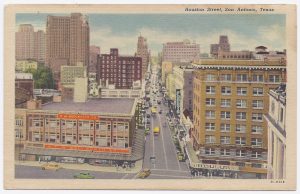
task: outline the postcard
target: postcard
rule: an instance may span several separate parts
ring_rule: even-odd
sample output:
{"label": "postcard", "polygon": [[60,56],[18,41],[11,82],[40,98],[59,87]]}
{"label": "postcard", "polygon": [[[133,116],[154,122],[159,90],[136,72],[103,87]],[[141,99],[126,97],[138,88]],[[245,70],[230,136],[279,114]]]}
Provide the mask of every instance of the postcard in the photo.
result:
{"label": "postcard", "polygon": [[4,165],[4,184],[6,189],[136,189],[177,190],[296,190],[296,5],[287,4],[275,5],[186,5],[7,5],[5,9],[4,76],[4,105]]}

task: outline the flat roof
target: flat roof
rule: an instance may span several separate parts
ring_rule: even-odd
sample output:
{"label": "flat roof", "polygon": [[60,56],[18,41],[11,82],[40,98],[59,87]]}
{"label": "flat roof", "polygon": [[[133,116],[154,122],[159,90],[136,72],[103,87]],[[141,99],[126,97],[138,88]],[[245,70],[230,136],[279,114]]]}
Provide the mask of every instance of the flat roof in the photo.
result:
{"label": "flat roof", "polygon": [[127,114],[131,114],[133,109],[135,109],[134,105],[135,103],[135,99],[131,98],[102,98],[100,99],[89,99],[85,102],[74,102],[70,100],[69,101],[55,102],[50,103],[42,105],[42,110],[64,111],[88,112],[110,113]]}

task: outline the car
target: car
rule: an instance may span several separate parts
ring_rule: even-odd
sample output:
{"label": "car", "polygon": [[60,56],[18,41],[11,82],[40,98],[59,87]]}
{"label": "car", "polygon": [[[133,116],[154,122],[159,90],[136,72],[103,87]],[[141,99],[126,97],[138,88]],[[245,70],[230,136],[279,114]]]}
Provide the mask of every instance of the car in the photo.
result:
{"label": "car", "polygon": [[148,115],[145,117],[150,118],[150,114],[146,114]]}
{"label": "car", "polygon": [[42,170],[55,170],[56,171],[62,168],[61,166],[55,163],[45,163],[47,164],[43,164],[41,167]]}
{"label": "car", "polygon": [[143,179],[149,176],[151,173],[150,169],[144,169],[140,171],[138,175],[138,178],[142,178]]}
{"label": "car", "polygon": [[93,179],[96,178],[92,175],[90,175],[90,173],[85,172],[81,172],[78,174],[74,175],[74,178],[77,179]]}
{"label": "car", "polygon": [[162,110],[161,111],[160,109],[159,114],[162,114]]}

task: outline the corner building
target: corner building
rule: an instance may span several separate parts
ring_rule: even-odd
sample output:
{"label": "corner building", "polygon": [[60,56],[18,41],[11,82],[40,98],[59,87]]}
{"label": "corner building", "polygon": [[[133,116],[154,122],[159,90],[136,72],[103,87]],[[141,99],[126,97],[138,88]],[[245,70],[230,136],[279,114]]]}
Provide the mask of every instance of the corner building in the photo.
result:
{"label": "corner building", "polygon": [[267,151],[268,146],[267,137],[267,124],[263,117],[263,115],[268,113],[269,105],[269,99],[268,94],[269,90],[278,87],[279,83],[286,82],[286,63],[278,60],[265,62],[260,60],[205,60],[193,65],[197,70],[195,71],[193,85],[194,90],[193,103],[193,116],[194,128],[192,132],[192,141],[193,147],[197,154],[200,163],[226,166],[235,171],[224,171],[208,169],[214,175],[221,173],[225,176],[229,175],[233,178],[266,178],[267,172]]}

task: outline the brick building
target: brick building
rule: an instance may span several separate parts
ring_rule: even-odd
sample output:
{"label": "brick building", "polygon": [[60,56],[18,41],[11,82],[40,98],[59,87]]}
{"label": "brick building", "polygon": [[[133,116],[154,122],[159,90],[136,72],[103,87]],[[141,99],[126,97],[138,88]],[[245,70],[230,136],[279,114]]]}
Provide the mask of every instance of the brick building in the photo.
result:
{"label": "brick building", "polygon": [[102,85],[107,84],[105,85],[111,84],[115,85],[115,89],[129,89],[133,87],[133,82],[142,80],[142,58],[138,57],[130,56],[120,56],[117,48],[110,49],[110,54],[102,54],[98,57],[97,72],[97,78],[98,82]]}

